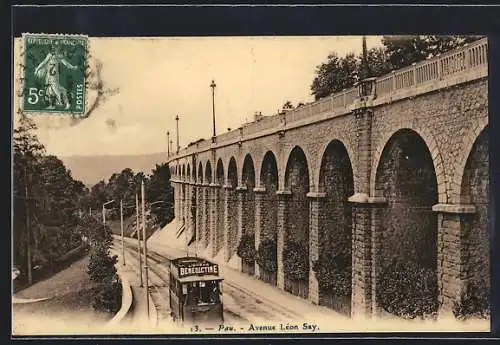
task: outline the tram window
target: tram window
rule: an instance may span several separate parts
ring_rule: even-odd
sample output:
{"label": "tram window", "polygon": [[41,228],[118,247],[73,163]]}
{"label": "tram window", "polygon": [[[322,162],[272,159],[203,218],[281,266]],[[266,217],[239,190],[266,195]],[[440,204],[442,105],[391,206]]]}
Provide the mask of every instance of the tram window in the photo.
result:
{"label": "tram window", "polygon": [[203,282],[204,286],[199,288],[199,300],[198,304],[208,304],[219,303],[220,299],[219,296],[218,281],[206,281],[208,282]]}

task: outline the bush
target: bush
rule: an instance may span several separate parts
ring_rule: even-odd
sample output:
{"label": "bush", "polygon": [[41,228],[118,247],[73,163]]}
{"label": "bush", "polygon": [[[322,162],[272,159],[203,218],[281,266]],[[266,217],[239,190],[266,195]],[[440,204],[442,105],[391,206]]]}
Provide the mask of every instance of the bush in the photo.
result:
{"label": "bush", "polygon": [[284,273],[293,280],[307,280],[309,275],[309,259],[308,252],[305,246],[300,243],[292,242],[288,242],[285,246],[283,251],[284,265]]}
{"label": "bush", "polygon": [[277,245],[275,241],[268,239],[264,239],[260,244],[258,249],[257,256],[257,261],[260,267],[264,270],[271,273],[275,273],[277,270]]}
{"label": "bush", "polygon": [[121,282],[116,274],[110,282],[100,283],[94,291],[93,300],[93,308],[97,310],[109,312],[113,313],[117,313],[121,307],[122,301],[122,289]]}
{"label": "bush", "polygon": [[437,275],[435,271],[430,269],[424,268],[417,264],[412,262],[400,262],[393,260],[387,267],[383,269],[377,288],[377,298],[380,304],[387,312],[407,319],[422,318],[434,318],[437,316],[438,304],[438,296]]}
{"label": "bush", "polygon": [[115,313],[118,311],[121,305],[122,291],[121,285],[115,265],[117,262],[117,255],[109,256],[109,250],[111,243],[108,229],[104,227],[98,227],[96,232],[94,232],[93,240],[91,243],[90,258],[87,272],[91,280],[95,282],[96,286],[93,290],[93,307],[97,310]]}
{"label": "bush", "polygon": [[256,257],[256,251],[255,246],[254,237],[247,234],[243,235],[238,246],[237,251],[237,255],[240,256],[243,260],[248,261],[254,261]]}
{"label": "bush", "polygon": [[337,254],[330,252],[325,254],[321,254],[318,260],[313,263],[313,269],[318,280],[319,286],[321,290],[326,292],[335,296],[348,296],[351,292],[351,261],[349,257],[341,254]]}
{"label": "bush", "polygon": [[464,320],[472,318],[488,318],[490,314],[489,295],[489,288],[487,282],[483,281],[474,281],[467,285],[466,291],[462,294],[460,303],[455,303],[453,310],[454,315],[457,319]]}
{"label": "bush", "polygon": [[112,258],[109,254],[108,247],[105,243],[100,242],[96,242],[93,246],[91,250],[89,263],[87,272],[92,280],[99,283],[109,280],[113,279],[116,273],[116,269],[115,265],[117,262],[117,257],[115,254]]}

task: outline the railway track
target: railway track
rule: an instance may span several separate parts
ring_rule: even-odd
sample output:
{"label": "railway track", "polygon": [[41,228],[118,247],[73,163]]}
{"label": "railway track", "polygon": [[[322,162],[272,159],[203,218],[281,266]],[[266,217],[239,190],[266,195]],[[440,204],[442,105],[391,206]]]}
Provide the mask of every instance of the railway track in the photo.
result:
{"label": "railway track", "polygon": [[[225,318],[251,321],[274,320],[298,320],[303,319],[303,316],[272,300],[257,294],[250,290],[231,281],[226,279],[224,282],[224,308]],[[156,263],[153,265],[150,264],[150,270],[159,276],[168,277],[168,272],[167,268],[171,258],[153,251],[148,251],[148,261]],[[129,249],[137,251],[137,247],[130,243],[124,245]],[[168,281],[166,290],[168,294]],[[139,253],[135,252],[136,258]]]}

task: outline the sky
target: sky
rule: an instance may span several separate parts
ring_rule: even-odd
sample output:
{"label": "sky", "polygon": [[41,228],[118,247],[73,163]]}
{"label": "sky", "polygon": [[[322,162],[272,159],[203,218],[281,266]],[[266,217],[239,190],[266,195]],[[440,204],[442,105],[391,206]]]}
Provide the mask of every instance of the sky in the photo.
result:
{"label": "sky", "polygon": [[[301,37],[240,37],[140,38],[89,38],[90,68],[95,68],[95,58],[102,62],[102,78],[105,89],[116,89],[117,93],[108,97],[89,117],[74,124],[68,117],[40,115],[36,118],[39,139],[45,146],[48,153],[60,156],[116,154],[141,154],[167,151],[167,130],[175,148],[176,136],[175,116],[179,115],[179,139],[181,147],[201,138],[209,139],[212,134],[212,91],[210,87],[212,79],[216,82],[215,95],[216,130],[218,134],[253,120],[254,112],[260,112],[264,115],[274,115],[288,99],[295,105],[300,102],[306,103],[313,100],[310,89],[317,65],[325,61],[329,53],[334,52],[342,56],[350,52],[361,53],[362,36],[305,36]],[[381,44],[381,36],[367,36],[368,49]],[[15,66],[19,66],[20,38],[15,41]],[[92,103],[96,96],[91,90],[88,94],[88,104]],[[21,76],[17,67],[14,77]]]}

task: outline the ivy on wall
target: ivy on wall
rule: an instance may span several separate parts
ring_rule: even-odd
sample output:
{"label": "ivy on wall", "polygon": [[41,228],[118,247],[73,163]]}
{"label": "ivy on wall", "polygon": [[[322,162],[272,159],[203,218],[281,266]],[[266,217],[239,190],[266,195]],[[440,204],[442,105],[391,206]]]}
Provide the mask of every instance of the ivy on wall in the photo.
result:
{"label": "ivy on wall", "polygon": [[275,273],[277,270],[277,246],[276,241],[268,239],[264,239],[260,243],[257,254],[257,261],[260,267],[264,270],[271,273]]}
{"label": "ivy on wall", "polygon": [[328,252],[324,254],[320,254],[319,260],[313,262],[313,268],[321,290],[322,292],[336,296],[348,296],[351,292],[351,258],[341,253]]}
{"label": "ivy on wall", "polygon": [[247,234],[244,234],[241,239],[237,248],[237,255],[240,256],[243,260],[248,261],[253,261],[256,259],[256,255],[257,253],[255,248],[255,244],[254,237]]}
{"label": "ivy on wall", "polygon": [[285,244],[283,252],[283,256],[284,272],[290,279],[299,281],[303,280],[307,280],[309,275],[309,257],[307,249],[302,243],[292,242],[294,241],[290,241]]}

